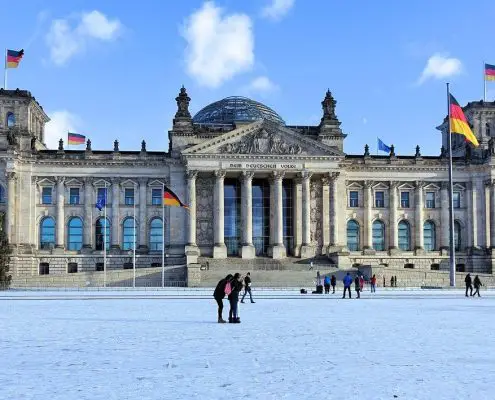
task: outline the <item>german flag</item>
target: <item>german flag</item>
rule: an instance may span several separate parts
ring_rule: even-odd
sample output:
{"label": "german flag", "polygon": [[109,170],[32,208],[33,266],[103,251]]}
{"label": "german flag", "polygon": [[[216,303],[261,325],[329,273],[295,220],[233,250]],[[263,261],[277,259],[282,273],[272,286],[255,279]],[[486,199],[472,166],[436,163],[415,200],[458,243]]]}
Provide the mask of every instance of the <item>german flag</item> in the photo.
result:
{"label": "german flag", "polygon": [[163,196],[163,205],[165,206],[180,207],[187,209],[189,208],[187,205],[183,204],[175,193],[171,190],[165,186],[164,185]]}
{"label": "german flag", "polygon": [[24,50],[22,48],[20,51],[12,50],[7,50],[6,61],[6,68],[17,68],[24,54]]}
{"label": "german flag", "polygon": [[450,133],[459,134],[465,136],[466,141],[470,142],[472,144],[477,147],[479,144],[468,123],[465,116],[463,111],[456,99],[449,93],[450,99]]}
{"label": "german flag", "polygon": [[487,64],[485,62],[485,80],[490,81],[495,81],[495,65]]}

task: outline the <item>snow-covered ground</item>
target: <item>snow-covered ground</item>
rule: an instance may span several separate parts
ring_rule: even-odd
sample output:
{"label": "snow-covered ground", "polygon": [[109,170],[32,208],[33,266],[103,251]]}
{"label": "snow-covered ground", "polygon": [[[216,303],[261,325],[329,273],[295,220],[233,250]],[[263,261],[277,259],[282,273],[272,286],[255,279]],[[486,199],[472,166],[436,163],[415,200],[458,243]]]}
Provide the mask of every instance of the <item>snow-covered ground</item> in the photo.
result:
{"label": "snow-covered ground", "polygon": [[375,295],[365,292],[362,299],[342,300],[340,295],[299,295],[297,291],[259,291],[254,293],[256,304],[241,304],[241,324],[216,324],[216,304],[209,290],[180,290],[159,291],[29,292],[9,291],[0,293],[0,359],[1,371],[0,400],[38,399],[42,400],[103,399],[224,399],[237,398],[262,399],[495,399],[495,363],[495,292],[482,292],[482,298],[465,298],[461,291],[381,291]]}

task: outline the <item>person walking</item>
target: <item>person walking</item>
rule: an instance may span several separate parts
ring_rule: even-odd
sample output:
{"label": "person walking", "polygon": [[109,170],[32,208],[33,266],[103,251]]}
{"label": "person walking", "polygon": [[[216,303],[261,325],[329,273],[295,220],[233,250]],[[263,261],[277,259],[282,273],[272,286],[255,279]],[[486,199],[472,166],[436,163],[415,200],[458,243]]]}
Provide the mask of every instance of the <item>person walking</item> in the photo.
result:
{"label": "person walking", "polygon": [[394,286],[397,287],[397,276],[394,276]]}
{"label": "person walking", "polygon": [[348,289],[349,297],[350,298],[352,298],[351,294],[351,290],[350,288],[353,281],[352,277],[351,277],[349,272],[347,272],[347,273],[343,280],[344,288],[343,298],[347,297],[346,296],[346,292]]}
{"label": "person walking", "polygon": [[337,282],[335,275],[332,275],[331,280],[331,285],[333,290],[332,294],[335,294],[336,280]]}
{"label": "person walking", "polygon": [[361,275],[360,274],[359,279],[360,291],[362,292],[364,288],[364,285],[365,281],[363,276]]}
{"label": "person walking", "polygon": [[238,310],[239,294],[242,289],[242,278],[240,273],[235,273],[233,277],[230,281],[231,291],[228,297],[230,303],[229,318],[229,323],[241,323],[240,319],[238,315]]}
{"label": "person walking", "polygon": [[375,293],[376,291],[376,277],[377,276],[373,275],[370,281],[371,285],[371,293]]}
{"label": "person walking", "polygon": [[394,287],[394,277],[392,276],[390,280],[390,286],[393,287]]}
{"label": "person walking", "polygon": [[360,282],[360,278],[356,276],[354,280],[356,295],[357,293],[357,297],[359,300],[360,296],[361,287]]}
{"label": "person walking", "polygon": [[465,293],[465,297],[469,297],[468,294],[468,289],[470,289],[470,294],[472,297],[473,293],[472,279],[471,277],[469,273],[468,273],[465,278],[465,286],[466,288]]}
{"label": "person walking", "polygon": [[244,290],[245,290],[241,300],[241,303],[244,303],[244,299],[247,293],[249,293],[251,303],[255,303],[255,301],[253,301],[251,290],[251,283],[250,272],[247,272],[246,276],[244,279]]}
{"label": "person walking", "polygon": [[330,287],[331,281],[329,276],[327,274],[324,279],[324,286],[325,294],[329,294]]}
{"label": "person walking", "polygon": [[479,291],[481,286],[483,286],[478,276],[479,275],[476,275],[473,282],[475,291],[474,292],[471,296],[475,296],[477,294],[479,298],[480,296],[480,295]]}
{"label": "person walking", "polygon": [[222,279],[218,282],[213,294],[213,296],[218,306],[218,323],[226,323],[226,321],[222,319],[223,305],[223,300],[226,294],[231,294],[226,292],[225,288],[226,290],[227,283],[229,283],[232,278],[232,274],[228,274],[225,278]]}

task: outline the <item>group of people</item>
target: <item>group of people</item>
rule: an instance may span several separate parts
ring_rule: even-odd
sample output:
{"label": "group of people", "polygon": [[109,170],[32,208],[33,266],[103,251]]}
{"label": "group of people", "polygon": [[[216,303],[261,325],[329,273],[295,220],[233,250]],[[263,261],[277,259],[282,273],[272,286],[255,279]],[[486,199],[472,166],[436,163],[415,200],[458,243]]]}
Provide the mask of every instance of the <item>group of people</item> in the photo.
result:
{"label": "group of people", "polygon": [[249,271],[244,278],[240,273],[229,274],[224,278],[219,281],[214,291],[213,296],[218,305],[218,323],[224,323],[228,322],[223,319],[223,299],[227,296],[230,305],[228,323],[241,323],[238,311],[239,295],[243,287],[245,291],[240,302],[244,304],[244,299],[247,294],[249,294],[251,303],[255,303],[252,297],[251,286],[251,279]]}
{"label": "group of people", "polygon": [[[474,296],[477,294],[479,298],[481,296],[480,295],[479,291],[481,286],[483,286],[477,274],[475,277],[473,281],[469,273],[466,275],[465,282],[466,289],[465,293],[465,297],[469,297],[468,295],[468,291],[470,288],[470,296]],[[473,284],[474,286],[475,291],[473,294]]]}

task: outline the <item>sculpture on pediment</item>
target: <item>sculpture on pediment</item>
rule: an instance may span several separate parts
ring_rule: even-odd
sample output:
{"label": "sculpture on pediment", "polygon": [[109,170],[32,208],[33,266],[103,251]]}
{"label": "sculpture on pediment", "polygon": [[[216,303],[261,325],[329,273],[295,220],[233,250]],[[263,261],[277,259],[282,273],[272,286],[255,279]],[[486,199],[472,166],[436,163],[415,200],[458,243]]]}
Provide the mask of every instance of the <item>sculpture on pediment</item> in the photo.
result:
{"label": "sculpture on pediment", "polygon": [[221,151],[224,153],[235,154],[266,154],[289,155],[296,155],[302,153],[302,148],[297,144],[291,144],[284,141],[277,135],[275,133],[264,130],[260,130],[251,135],[246,136],[237,142],[227,144],[221,147]]}
{"label": "sculpture on pediment", "polygon": [[13,130],[9,130],[7,133],[7,138],[8,144],[12,146],[16,146],[18,143],[17,136]]}
{"label": "sculpture on pediment", "polygon": [[31,138],[30,147],[31,145],[31,150],[34,151],[36,150],[36,136],[32,136]]}
{"label": "sculpture on pediment", "polygon": [[323,112],[323,119],[336,119],[335,111],[336,101],[329,90],[327,90],[326,95],[324,99],[321,104],[322,104]]}
{"label": "sculpture on pediment", "polygon": [[190,99],[184,86],[182,86],[179,94],[177,98],[176,96],[177,107],[177,111],[175,115],[175,118],[191,118],[191,115],[188,108],[189,106]]}

